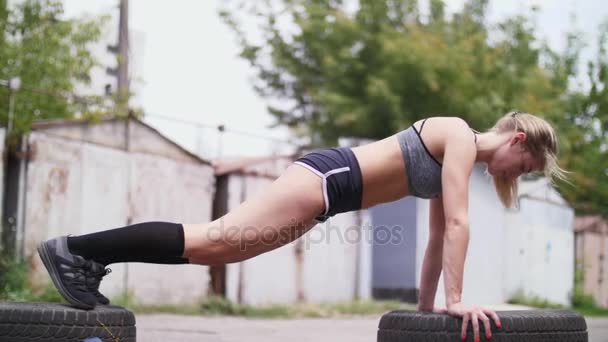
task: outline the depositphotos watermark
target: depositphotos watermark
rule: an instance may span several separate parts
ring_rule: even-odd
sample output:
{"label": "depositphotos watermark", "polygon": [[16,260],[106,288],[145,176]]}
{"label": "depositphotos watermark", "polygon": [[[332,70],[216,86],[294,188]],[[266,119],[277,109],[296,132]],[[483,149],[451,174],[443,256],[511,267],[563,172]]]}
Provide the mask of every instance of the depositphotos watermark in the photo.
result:
{"label": "depositphotos watermark", "polygon": [[305,250],[316,244],[344,244],[373,243],[377,245],[402,245],[415,226],[407,227],[400,225],[374,225],[367,223],[359,225],[343,225],[332,223],[330,219],[315,225],[311,224],[306,225],[293,219],[289,224],[282,227],[264,226],[225,226],[221,218],[218,225],[209,228],[207,232],[207,239],[216,243],[222,243],[234,246],[239,246],[240,250],[245,250],[249,247],[271,246],[276,247],[288,244],[299,239]]}

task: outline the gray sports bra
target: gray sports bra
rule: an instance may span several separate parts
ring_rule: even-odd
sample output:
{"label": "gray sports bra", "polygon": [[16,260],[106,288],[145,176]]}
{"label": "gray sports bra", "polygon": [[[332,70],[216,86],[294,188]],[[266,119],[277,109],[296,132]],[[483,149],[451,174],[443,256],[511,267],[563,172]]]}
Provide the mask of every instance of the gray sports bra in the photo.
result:
{"label": "gray sports bra", "polygon": [[406,167],[406,173],[411,194],[417,197],[429,199],[440,196],[442,192],[441,173],[442,167],[441,163],[434,158],[428,150],[421,137],[420,133],[427,119],[422,122],[419,132],[413,125],[406,129],[398,133],[397,137],[399,142]]}

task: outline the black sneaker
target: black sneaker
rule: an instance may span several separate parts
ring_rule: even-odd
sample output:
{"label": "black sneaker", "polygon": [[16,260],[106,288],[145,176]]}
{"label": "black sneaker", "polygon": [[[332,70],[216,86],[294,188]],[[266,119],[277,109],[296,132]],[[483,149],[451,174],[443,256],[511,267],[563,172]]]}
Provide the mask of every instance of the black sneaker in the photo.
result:
{"label": "black sneaker", "polygon": [[88,291],[86,280],[86,269],[87,261],[81,256],[70,253],[67,244],[67,237],[64,236],[42,242],[38,247],[38,252],[55,286],[59,292],[68,302],[81,309],[93,309],[97,302],[95,296]]}
{"label": "black sneaker", "polygon": [[107,305],[111,302],[109,299],[99,292],[100,283],[103,277],[108,274],[111,273],[111,269],[107,268],[102,264],[96,262],[92,260],[87,260],[86,275],[86,282],[88,291],[94,295],[96,299],[99,304]]}

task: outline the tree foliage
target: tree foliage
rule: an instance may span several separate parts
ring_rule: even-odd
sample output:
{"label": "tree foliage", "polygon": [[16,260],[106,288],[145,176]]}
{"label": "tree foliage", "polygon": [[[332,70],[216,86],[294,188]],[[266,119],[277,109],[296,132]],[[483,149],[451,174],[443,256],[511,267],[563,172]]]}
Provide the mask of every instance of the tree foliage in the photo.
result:
{"label": "tree foliage", "polygon": [[575,186],[565,186],[561,187],[565,196],[580,212],[589,213],[599,213],[608,218],[608,106],[608,55],[606,51],[608,44],[608,21],[600,27],[597,56],[594,60],[588,61],[587,74],[587,79],[590,86],[588,91],[572,91],[564,94],[564,106],[559,128],[560,132],[567,137],[562,144],[563,148],[562,159],[563,164],[572,171],[571,178]]}
{"label": "tree foliage", "polygon": [[[33,120],[40,119],[71,117],[82,108],[82,102],[75,101],[72,95],[77,82],[88,83],[90,70],[97,63],[89,50],[89,44],[96,41],[100,35],[103,18],[88,20],[67,20],[62,17],[64,11],[60,0],[25,0],[8,4],[6,0],[0,0],[0,79],[5,80],[19,78],[22,86],[14,95],[14,118],[11,142],[15,142],[17,137],[28,130]],[[0,86],[0,124],[7,126],[9,106],[9,88]]]}
{"label": "tree foliage", "polygon": [[[597,61],[593,62],[589,78],[593,85],[589,92],[573,91],[568,86],[576,75],[582,43],[579,34],[569,32],[564,52],[555,52],[539,38],[532,20],[526,15],[513,16],[491,26],[486,21],[487,0],[468,0],[461,11],[448,16],[442,0],[430,0],[429,16],[421,16],[417,0],[283,0],[254,2],[233,0],[226,3],[220,13],[235,33],[242,49],[241,56],[250,62],[256,72],[255,88],[269,102],[269,110],[277,118],[277,123],[313,137],[313,145],[334,144],[339,136],[352,136],[379,139],[405,128],[419,118],[436,115],[458,115],[480,130],[488,129],[501,115],[511,110],[522,110],[543,116],[556,126],[560,134],[562,166],[571,171],[573,186],[560,184],[560,190],[575,207],[581,210],[608,213],[608,185],[606,178],[606,113],[606,51],[601,50]],[[244,29],[242,16],[256,17],[261,29],[257,36]]]}

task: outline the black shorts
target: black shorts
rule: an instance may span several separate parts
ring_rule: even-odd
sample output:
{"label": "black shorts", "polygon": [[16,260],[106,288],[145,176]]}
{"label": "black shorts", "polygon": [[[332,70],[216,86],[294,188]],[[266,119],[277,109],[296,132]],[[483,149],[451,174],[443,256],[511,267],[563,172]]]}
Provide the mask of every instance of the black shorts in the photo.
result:
{"label": "black shorts", "polygon": [[298,159],[294,163],[301,165],[322,178],[323,184],[322,188],[324,197],[325,211],[315,218],[319,222],[324,222],[330,217],[340,213],[361,209],[363,184],[362,181],[362,176],[359,164],[354,154],[350,148],[329,148],[314,151],[309,153]]}

